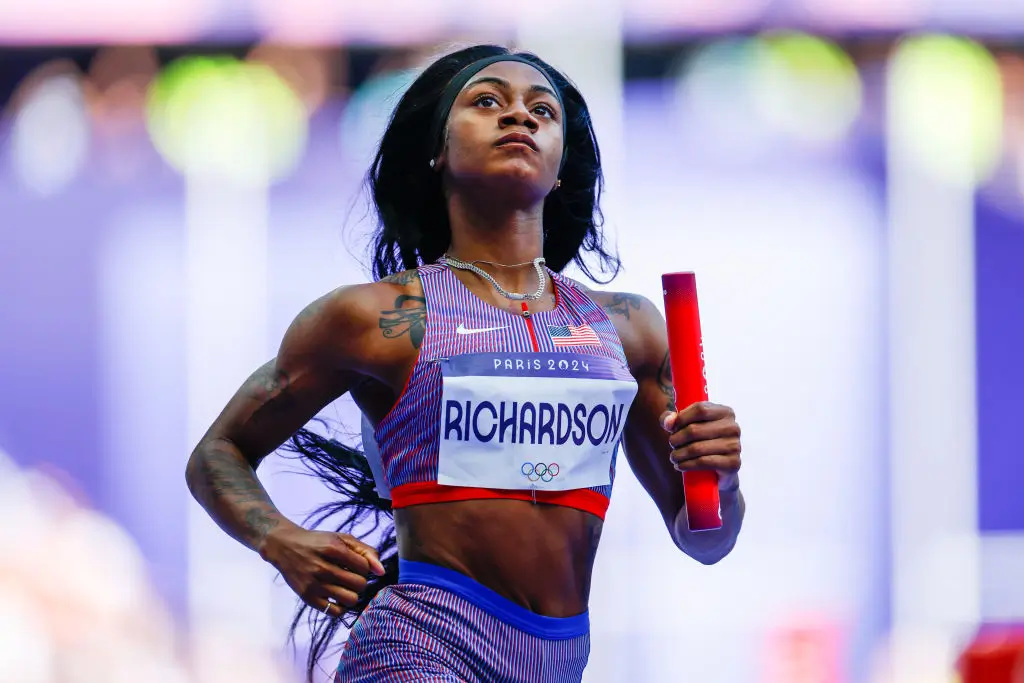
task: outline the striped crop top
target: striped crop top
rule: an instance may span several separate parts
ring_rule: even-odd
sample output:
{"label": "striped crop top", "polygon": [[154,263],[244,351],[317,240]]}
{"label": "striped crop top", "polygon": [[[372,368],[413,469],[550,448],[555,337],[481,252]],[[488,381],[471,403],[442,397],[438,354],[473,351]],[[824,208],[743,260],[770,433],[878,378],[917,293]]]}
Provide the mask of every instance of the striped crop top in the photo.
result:
{"label": "striped crop top", "polygon": [[604,517],[609,503],[619,443],[637,386],[629,371],[621,342],[607,314],[576,283],[549,270],[555,289],[555,309],[521,316],[487,304],[469,291],[443,262],[418,268],[428,311],[418,357],[398,402],[373,430],[363,418],[363,441],[379,495],[391,498],[394,508],[437,502],[492,498],[518,499],[573,507]]}

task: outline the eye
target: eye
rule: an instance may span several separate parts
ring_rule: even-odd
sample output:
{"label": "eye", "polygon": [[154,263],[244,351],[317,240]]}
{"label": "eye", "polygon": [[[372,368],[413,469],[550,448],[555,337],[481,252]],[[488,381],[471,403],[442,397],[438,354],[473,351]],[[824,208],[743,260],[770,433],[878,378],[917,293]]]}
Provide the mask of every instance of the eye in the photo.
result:
{"label": "eye", "polygon": [[489,108],[494,105],[497,105],[498,103],[497,99],[493,96],[489,94],[485,94],[476,98],[474,102],[474,106],[482,106],[486,108]]}
{"label": "eye", "polygon": [[549,118],[555,118],[555,114],[553,108],[545,104],[539,104],[533,108],[534,113],[537,113],[542,116],[545,116]]}

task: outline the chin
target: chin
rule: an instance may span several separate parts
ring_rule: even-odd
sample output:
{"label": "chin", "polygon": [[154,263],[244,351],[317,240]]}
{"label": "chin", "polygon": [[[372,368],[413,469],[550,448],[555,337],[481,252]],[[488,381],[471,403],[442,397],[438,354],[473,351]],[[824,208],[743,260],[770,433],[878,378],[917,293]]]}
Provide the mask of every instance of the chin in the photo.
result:
{"label": "chin", "polygon": [[543,200],[549,193],[555,182],[554,178],[533,159],[518,158],[491,159],[473,169],[464,167],[459,169],[455,176],[457,183],[461,182],[476,189],[517,203],[529,204]]}
{"label": "chin", "polygon": [[521,160],[509,160],[508,162],[494,165],[486,170],[483,176],[501,182],[503,186],[509,189],[513,186],[522,191],[532,195],[543,196],[547,194],[547,189],[554,185],[554,180],[548,181],[544,173],[533,164],[525,163]]}

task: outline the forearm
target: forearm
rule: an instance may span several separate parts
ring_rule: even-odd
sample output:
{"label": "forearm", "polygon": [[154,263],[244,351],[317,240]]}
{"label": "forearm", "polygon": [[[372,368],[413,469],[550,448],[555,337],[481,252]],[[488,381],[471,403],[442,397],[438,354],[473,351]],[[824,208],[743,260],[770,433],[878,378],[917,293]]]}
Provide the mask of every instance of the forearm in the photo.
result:
{"label": "forearm", "polygon": [[280,513],[257,477],[255,471],[238,448],[228,440],[212,439],[199,444],[191,456],[186,469],[186,480],[192,494],[222,530],[250,549],[259,550],[260,544],[269,532],[280,524],[290,524],[286,517]]}
{"label": "forearm", "polygon": [[734,490],[720,491],[720,498],[723,527],[715,530],[699,531],[690,531],[687,524],[685,504],[675,518],[673,526],[673,539],[678,547],[689,556],[704,564],[714,564],[729,554],[735,544],[742,525],[745,512],[745,503],[742,493],[738,488]]}

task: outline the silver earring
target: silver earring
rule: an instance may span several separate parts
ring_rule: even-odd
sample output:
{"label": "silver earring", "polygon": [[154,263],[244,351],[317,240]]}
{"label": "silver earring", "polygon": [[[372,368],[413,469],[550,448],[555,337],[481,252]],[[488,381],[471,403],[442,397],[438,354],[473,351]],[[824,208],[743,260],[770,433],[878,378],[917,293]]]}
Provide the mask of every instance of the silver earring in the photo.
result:
{"label": "silver earring", "polygon": [[436,162],[436,160],[432,158],[429,162],[429,165],[431,169],[435,168]]}

